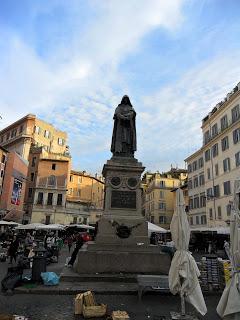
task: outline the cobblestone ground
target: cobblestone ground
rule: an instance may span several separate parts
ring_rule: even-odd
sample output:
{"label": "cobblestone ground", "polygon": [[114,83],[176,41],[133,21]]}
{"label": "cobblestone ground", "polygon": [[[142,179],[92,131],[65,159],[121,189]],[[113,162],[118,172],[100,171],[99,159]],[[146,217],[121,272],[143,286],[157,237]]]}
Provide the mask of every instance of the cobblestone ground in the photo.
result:
{"label": "cobblestone ground", "polygon": [[[81,319],[81,317],[74,317],[74,307],[73,302],[74,296],[64,295],[43,295],[17,294],[10,296],[6,296],[0,293],[0,314],[17,314],[26,316],[33,320],[63,320]],[[141,320],[145,319],[154,320],[160,320],[161,316],[165,316],[168,320],[170,311],[177,311],[180,307],[180,298],[169,295],[149,294],[145,294],[140,303],[136,295],[96,295],[97,303],[106,303],[109,310],[126,310],[129,314],[131,320]],[[219,319],[216,313],[216,306],[221,296],[206,296],[205,298],[208,309],[208,314],[203,318],[207,320],[212,320]],[[64,249],[61,254],[58,264],[52,264],[48,266],[48,271],[53,271],[60,274],[64,264],[65,260],[68,255],[67,251]],[[0,263],[0,281],[6,273],[7,267],[7,263]]]}

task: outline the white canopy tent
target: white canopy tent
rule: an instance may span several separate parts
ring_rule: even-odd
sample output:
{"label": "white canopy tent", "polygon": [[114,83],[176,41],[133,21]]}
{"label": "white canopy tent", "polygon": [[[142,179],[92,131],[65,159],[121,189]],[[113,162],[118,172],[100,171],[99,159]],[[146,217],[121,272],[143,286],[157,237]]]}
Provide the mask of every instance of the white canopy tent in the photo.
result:
{"label": "white canopy tent", "polygon": [[40,228],[42,227],[40,226],[45,226],[44,224],[38,223],[34,223],[30,224],[22,225],[16,227],[15,229],[18,230],[36,230]]}
{"label": "white canopy tent", "polygon": [[150,222],[148,222],[148,236],[150,236],[152,232],[159,233],[166,233],[169,232],[165,229],[154,224]]}
{"label": "white canopy tent", "polygon": [[217,308],[217,312],[222,319],[235,320],[240,319],[240,239],[239,235],[240,217],[240,209],[239,211],[240,203],[240,178],[235,181],[234,190],[234,200],[233,205],[231,209],[230,230],[230,260],[232,269],[231,272],[231,279],[227,284],[224,290],[218,305]]}
{"label": "white canopy tent", "polygon": [[0,226],[17,226],[20,225],[18,226],[22,225],[15,222],[11,221],[7,221],[1,220],[0,222]]}
{"label": "white canopy tent", "polygon": [[185,209],[183,193],[181,189],[177,189],[176,194],[176,205],[170,226],[172,236],[176,249],[176,251],[172,260],[169,272],[169,285],[170,291],[174,294],[180,293],[181,299],[181,315],[185,317],[185,299],[195,307],[197,311],[203,315],[207,313],[206,305],[202,293],[198,279],[200,272],[194,259],[188,249],[190,237],[190,229]]}
{"label": "white canopy tent", "polygon": [[46,225],[41,225],[36,227],[37,230],[64,230],[64,227],[66,226],[59,224],[50,224]]}
{"label": "white canopy tent", "polygon": [[73,227],[89,230],[93,230],[96,228],[94,227],[89,225],[83,224],[68,224],[70,225],[66,225],[65,228],[72,227]]}
{"label": "white canopy tent", "polygon": [[193,231],[200,232],[214,232],[218,234],[230,234],[230,227],[199,227],[195,228],[191,228],[191,232],[195,232]]}

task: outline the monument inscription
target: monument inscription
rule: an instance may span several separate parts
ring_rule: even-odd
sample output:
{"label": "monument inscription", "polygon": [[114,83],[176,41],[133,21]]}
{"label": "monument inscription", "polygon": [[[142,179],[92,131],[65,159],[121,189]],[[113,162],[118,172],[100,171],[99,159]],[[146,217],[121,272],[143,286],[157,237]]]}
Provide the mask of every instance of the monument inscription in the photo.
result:
{"label": "monument inscription", "polygon": [[136,192],[134,191],[126,191],[112,190],[111,203],[111,207],[114,208],[127,208],[136,209]]}

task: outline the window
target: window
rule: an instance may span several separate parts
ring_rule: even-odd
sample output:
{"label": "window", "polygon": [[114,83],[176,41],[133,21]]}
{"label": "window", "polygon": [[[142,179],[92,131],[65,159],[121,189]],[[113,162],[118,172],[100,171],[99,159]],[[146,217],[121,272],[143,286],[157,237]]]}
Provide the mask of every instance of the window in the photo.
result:
{"label": "window", "polygon": [[48,177],[48,186],[54,186],[55,188],[56,184],[56,176],[52,175]]}
{"label": "window", "polygon": [[2,179],[4,171],[2,170],[1,169],[1,174],[0,176]]}
{"label": "window", "polygon": [[32,160],[32,166],[33,168],[36,164],[36,157],[33,157]]}
{"label": "window", "polygon": [[165,186],[165,181],[160,181],[160,188],[164,188]]}
{"label": "window", "polygon": [[160,199],[164,199],[165,197],[164,191],[160,190]]}
{"label": "window", "polygon": [[206,224],[206,215],[202,215],[201,218],[201,223],[202,225]]}
{"label": "window", "polygon": [[195,209],[199,208],[199,196],[197,195],[198,196],[194,196],[194,209]]}
{"label": "window", "polygon": [[218,130],[217,123],[215,123],[212,127],[212,137],[214,137],[218,134]]}
{"label": "window", "polygon": [[4,140],[4,136],[5,135],[1,136],[0,140],[1,144]]}
{"label": "window", "polygon": [[224,195],[228,195],[231,194],[231,188],[230,181],[225,181],[227,182],[224,182],[223,186],[224,184]]}
{"label": "window", "polygon": [[194,161],[192,165],[193,169],[193,171],[196,171],[197,169],[197,161]]}
{"label": "window", "polygon": [[192,189],[192,179],[189,179],[188,182],[188,189]]}
{"label": "window", "polygon": [[193,217],[190,217],[190,225],[193,225]]}
{"label": "window", "polygon": [[206,162],[210,160],[210,149],[209,149],[205,151],[205,160]]}
{"label": "window", "polygon": [[235,155],[235,157],[236,167],[240,166],[240,152],[237,152]]}
{"label": "window", "polygon": [[16,136],[17,130],[18,129],[13,129],[11,132],[11,138],[14,138]]}
{"label": "window", "polygon": [[199,216],[196,216],[196,224],[199,225]]}
{"label": "window", "polygon": [[34,129],[34,133],[39,134],[40,134],[40,130],[41,131],[39,126],[35,126]]}
{"label": "window", "polygon": [[200,196],[200,208],[207,206],[206,205],[206,198],[205,193],[201,193]]}
{"label": "window", "polygon": [[232,121],[233,123],[237,121],[240,117],[240,114],[239,105],[237,105],[231,110],[232,114]]}
{"label": "window", "polygon": [[34,189],[30,188],[28,190],[28,198],[31,198],[32,196],[33,190]]}
{"label": "window", "polygon": [[159,216],[159,224],[166,224],[166,216]]}
{"label": "window", "polygon": [[227,204],[226,208],[227,216],[230,216],[231,212],[231,204]]}
{"label": "window", "polygon": [[52,170],[56,170],[56,164],[54,164],[56,163],[52,164]]}
{"label": "window", "polygon": [[82,177],[80,177],[82,176],[78,177],[78,182],[79,184],[82,183]]}
{"label": "window", "polygon": [[58,138],[58,143],[59,145],[63,145],[63,139],[62,138]]}
{"label": "window", "polygon": [[188,166],[188,173],[191,173],[192,171],[192,165],[190,163]]}
{"label": "window", "polygon": [[189,197],[189,208],[190,210],[193,209],[193,198],[191,197]]}
{"label": "window", "polygon": [[212,146],[212,156],[215,157],[218,155],[218,143],[216,143],[216,144]]}
{"label": "window", "polygon": [[70,176],[70,182],[74,181],[73,180],[73,176],[71,174]]}
{"label": "window", "polygon": [[228,127],[228,122],[227,115],[225,115],[225,116],[221,118],[221,129],[222,131]]}
{"label": "window", "polygon": [[44,138],[45,137],[50,139],[50,132],[47,130],[45,130],[44,134]]}
{"label": "window", "polygon": [[230,171],[230,158],[227,158],[223,160],[223,168],[224,172]]}
{"label": "window", "polygon": [[77,217],[73,217],[73,224],[77,224]]}
{"label": "window", "polygon": [[162,210],[166,210],[166,203],[162,202],[159,202],[159,209]]}
{"label": "window", "polygon": [[6,157],[3,153],[1,161],[4,165],[6,158]]}
{"label": "window", "polygon": [[6,139],[7,141],[10,137],[10,132],[7,132]]}
{"label": "window", "polygon": [[215,175],[218,176],[219,174],[219,169],[218,164],[215,164]]}
{"label": "window", "polygon": [[77,192],[77,196],[80,197],[81,195],[81,189],[78,189]]}
{"label": "window", "polygon": [[48,205],[52,205],[53,195],[53,193],[48,193],[47,204]]}
{"label": "window", "polygon": [[32,181],[34,181],[34,175],[33,171],[30,175],[31,182]]}
{"label": "window", "polygon": [[196,176],[193,178],[193,182],[194,188],[198,187],[198,176]]}
{"label": "window", "polygon": [[202,168],[204,164],[204,161],[202,156],[201,158],[199,158],[198,162],[199,168]]}
{"label": "window", "polygon": [[211,198],[213,196],[212,189],[213,188],[208,188],[207,191],[207,198]]}
{"label": "window", "polygon": [[62,205],[62,194],[58,194],[57,199],[57,205]]}
{"label": "window", "polygon": [[219,197],[220,195],[220,190],[219,185],[215,185],[217,186],[214,186],[214,197]]}
{"label": "window", "polygon": [[210,179],[211,179],[211,175],[210,168],[207,168],[207,178]]}
{"label": "window", "polygon": [[209,216],[210,220],[213,220],[213,212],[211,207],[209,210]]}
{"label": "window", "polygon": [[43,204],[43,192],[39,192],[38,194],[37,203],[38,204]]}
{"label": "window", "polygon": [[19,133],[22,133],[23,131],[23,126],[22,124],[19,128]]}
{"label": "window", "polygon": [[205,181],[204,180],[204,173],[201,173],[199,176],[199,184],[200,186],[204,185]]}
{"label": "window", "polygon": [[222,151],[224,151],[229,148],[229,145],[228,136],[224,137],[221,141],[222,149]]}
{"label": "window", "polygon": [[240,128],[238,128],[234,130],[233,133],[233,140],[234,144],[237,144],[240,140]]}
{"label": "window", "polygon": [[204,144],[207,144],[210,140],[210,134],[209,130],[205,132],[204,135]]}
{"label": "window", "polygon": [[222,219],[221,206],[218,206],[217,210],[218,214],[218,219]]}
{"label": "window", "polygon": [[50,224],[50,215],[47,215],[45,221],[46,226],[47,225]]}

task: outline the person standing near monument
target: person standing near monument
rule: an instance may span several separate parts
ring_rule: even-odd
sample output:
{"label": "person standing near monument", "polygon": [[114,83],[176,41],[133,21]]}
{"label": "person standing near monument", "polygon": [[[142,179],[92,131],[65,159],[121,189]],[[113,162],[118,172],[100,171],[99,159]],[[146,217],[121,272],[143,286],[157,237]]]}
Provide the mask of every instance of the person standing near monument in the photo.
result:
{"label": "person standing near monument", "polygon": [[116,109],[113,119],[114,119],[114,123],[113,134],[112,138],[111,151],[114,156],[127,157],[134,157],[134,153],[136,150],[136,127],[135,123],[136,113],[134,109],[131,104],[129,97],[126,95],[124,95],[121,102]]}

